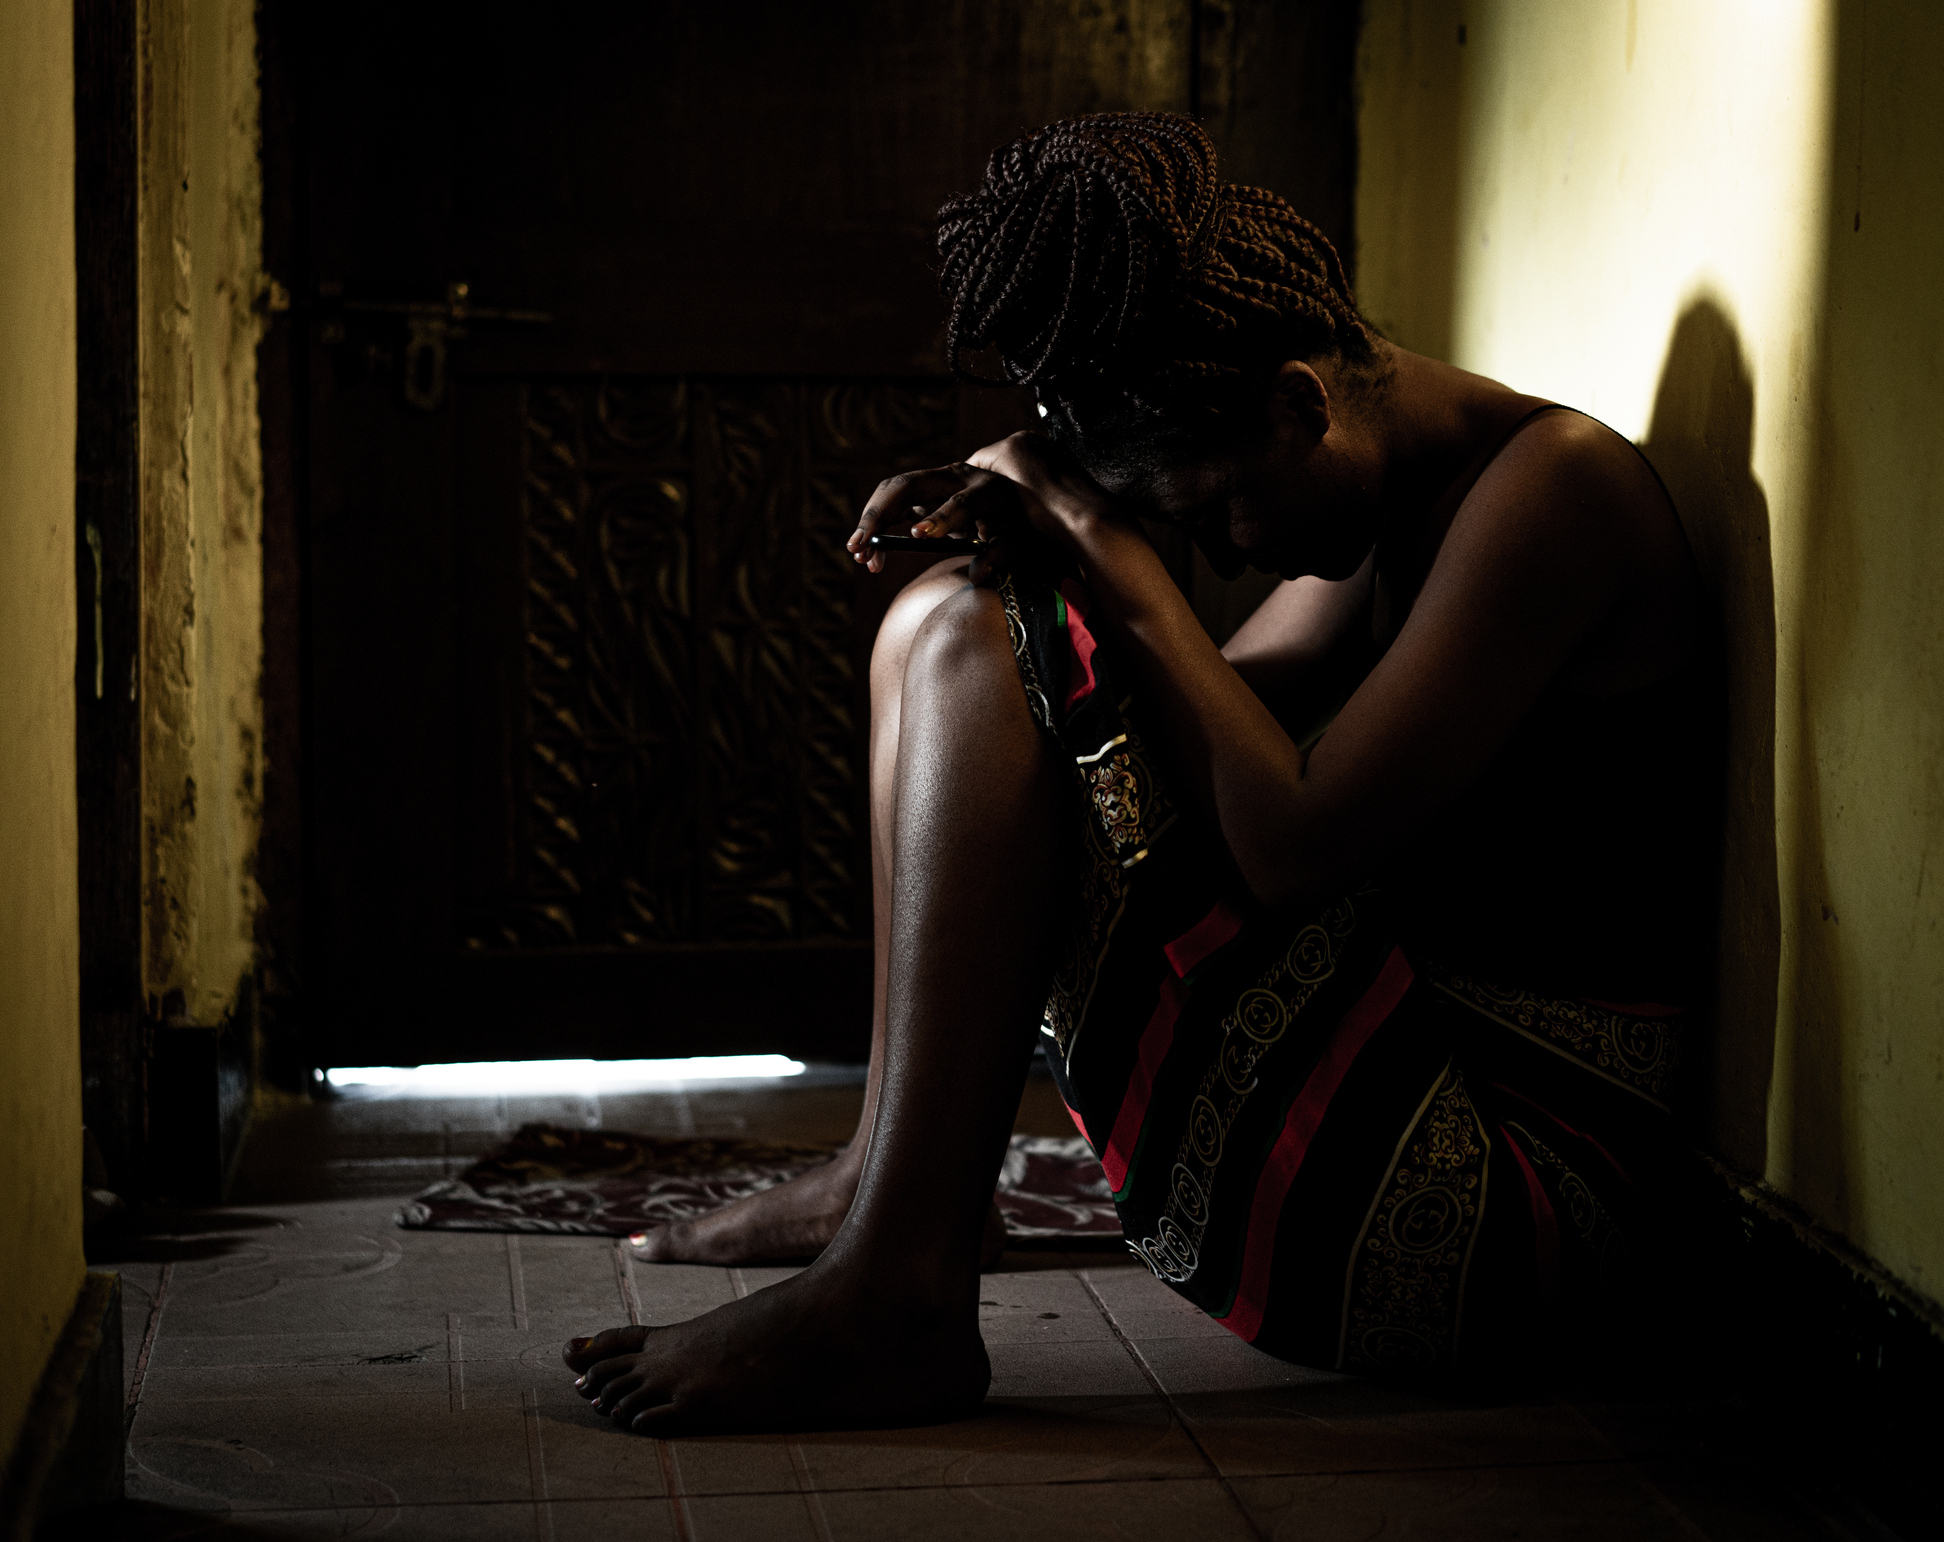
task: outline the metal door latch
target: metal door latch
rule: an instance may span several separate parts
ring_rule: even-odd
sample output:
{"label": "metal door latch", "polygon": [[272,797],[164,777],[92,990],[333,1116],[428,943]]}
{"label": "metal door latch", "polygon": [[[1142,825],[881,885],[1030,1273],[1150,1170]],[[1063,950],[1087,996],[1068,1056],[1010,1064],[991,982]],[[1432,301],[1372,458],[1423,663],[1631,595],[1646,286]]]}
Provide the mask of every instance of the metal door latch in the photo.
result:
{"label": "metal door latch", "polygon": [[[341,308],[344,312],[394,314],[404,317],[408,336],[403,361],[402,393],[408,405],[429,412],[441,405],[446,391],[447,343],[466,339],[469,325],[478,321],[544,324],[554,321],[551,313],[533,310],[476,306],[471,303],[469,283],[452,280],[442,301],[392,301],[342,300]],[[343,286],[328,282],[319,285],[321,299],[336,299]],[[334,338],[327,332],[325,341],[341,340],[341,323]]]}

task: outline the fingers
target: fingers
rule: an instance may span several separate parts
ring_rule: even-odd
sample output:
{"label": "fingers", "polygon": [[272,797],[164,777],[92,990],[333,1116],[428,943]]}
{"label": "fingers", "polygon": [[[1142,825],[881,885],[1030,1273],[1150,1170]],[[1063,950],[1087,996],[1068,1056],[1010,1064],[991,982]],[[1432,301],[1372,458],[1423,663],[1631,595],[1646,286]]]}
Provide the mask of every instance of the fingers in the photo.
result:
{"label": "fingers", "polygon": [[972,511],[980,489],[968,488],[955,493],[939,504],[927,514],[920,509],[913,509],[918,516],[912,524],[911,533],[916,536],[939,537],[951,536],[973,522],[976,517]]}
{"label": "fingers", "polygon": [[946,535],[978,535],[989,540],[1012,530],[1026,527],[1030,522],[1021,488],[1008,478],[996,474],[975,472],[965,489],[947,498],[913,528],[915,533]]}
{"label": "fingers", "polygon": [[[978,450],[966,463],[899,474],[879,484],[846,544],[854,559],[874,573],[884,570],[884,555],[869,548],[871,536],[905,527],[921,538],[966,534],[974,525],[987,540],[999,540],[1011,529],[1037,529],[1041,538],[1059,540],[1059,519],[1046,500],[1063,474],[1072,480],[1065,459],[1043,435],[1023,432]],[[973,569],[974,582],[992,582],[1004,559],[989,553],[987,563]]]}
{"label": "fingers", "polygon": [[1003,541],[989,540],[983,549],[975,555],[967,571],[967,576],[975,587],[990,589],[997,587],[1009,571]]}
{"label": "fingers", "polygon": [[870,552],[868,542],[872,535],[908,525],[913,515],[919,515],[964,488],[963,467],[954,466],[903,473],[883,481],[867,503],[856,528],[845,544],[855,559],[875,573],[883,570],[883,554]]}
{"label": "fingers", "polygon": [[1007,510],[1019,511],[1019,489],[1003,475],[960,462],[951,466],[904,474],[885,480],[868,502],[857,527],[845,544],[855,559],[875,573],[883,570],[883,554],[870,551],[868,543],[872,535],[890,532],[902,524],[917,536],[947,536],[967,529],[981,518],[1002,518]]}

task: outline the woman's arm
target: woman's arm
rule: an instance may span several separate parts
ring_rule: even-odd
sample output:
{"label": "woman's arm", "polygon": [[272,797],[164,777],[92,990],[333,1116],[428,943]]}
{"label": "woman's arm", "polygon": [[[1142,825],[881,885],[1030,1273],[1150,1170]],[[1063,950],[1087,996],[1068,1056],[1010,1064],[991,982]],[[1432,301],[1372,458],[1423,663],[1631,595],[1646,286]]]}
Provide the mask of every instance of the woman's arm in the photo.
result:
{"label": "woman's arm", "polygon": [[1374,554],[1353,577],[1338,582],[1311,577],[1285,581],[1275,588],[1221,649],[1224,658],[1292,736],[1306,743],[1368,673],[1378,656],[1372,633],[1372,602],[1375,567]]}
{"label": "woman's arm", "polygon": [[1323,900],[1362,876],[1480,774],[1539,696],[1642,576],[1637,457],[1606,430],[1564,415],[1534,424],[1493,462],[1462,505],[1401,632],[1350,698],[1313,754],[1305,755],[1269,708],[1210,640],[1135,522],[1087,479],[1042,453],[1036,436],[1017,436],[976,455],[973,463],[1018,485],[1036,530],[1062,544],[1081,565],[1096,605],[1095,618],[1138,677],[1192,798],[1212,814],[1247,884],[1260,901]]}

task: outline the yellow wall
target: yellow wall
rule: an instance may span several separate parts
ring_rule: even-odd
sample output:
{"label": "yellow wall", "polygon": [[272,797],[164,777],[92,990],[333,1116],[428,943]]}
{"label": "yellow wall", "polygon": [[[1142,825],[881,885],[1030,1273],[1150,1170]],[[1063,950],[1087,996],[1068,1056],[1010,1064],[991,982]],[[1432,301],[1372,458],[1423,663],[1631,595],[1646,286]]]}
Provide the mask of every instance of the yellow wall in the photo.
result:
{"label": "yellow wall", "polygon": [[254,21],[249,0],[143,0],[141,36],[141,203],[144,793],[144,982],[152,1014],[207,1025],[222,1022],[253,964],[261,768],[261,499],[255,359],[259,336],[261,210]]}
{"label": "yellow wall", "polygon": [[71,7],[65,0],[11,0],[0,9],[0,1296],[7,1318],[0,1336],[0,1454],[11,1450],[50,1349],[73,1309],[82,1278],[77,874],[74,738],[74,606],[75,307]]}
{"label": "yellow wall", "polygon": [[1918,0],[1572,0],[1371,0],[1360,61],[1359,271],[1364,307],[1397,341],[1591,411],[1642,443],[1673,488],[1723,612],[1733,698],[1719,1001],[1701,1114],[1713,1145],[1934,1300],[1944,1288],[1944,1137],[1932,1112],[1944,1090],[1944,911],[1930,857],[1944,866],[1944,459],[1937,424],[1944,416],[1944,94],[1937,89],[1944,11]]}

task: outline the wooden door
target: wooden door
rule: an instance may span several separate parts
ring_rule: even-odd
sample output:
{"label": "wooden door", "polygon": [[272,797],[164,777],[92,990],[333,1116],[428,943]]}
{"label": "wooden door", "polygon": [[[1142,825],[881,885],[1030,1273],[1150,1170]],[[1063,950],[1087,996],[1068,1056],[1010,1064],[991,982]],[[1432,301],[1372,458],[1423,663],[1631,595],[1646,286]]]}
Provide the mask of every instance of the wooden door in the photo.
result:
{"label": "wooden door", "polygon": [[944,197],[975,182],[992,147],[1054,116],[1121,106],[1190,110],[1210,63],[1205,8],[1183,3],[717,3],[508,9],[270,5],[264,10],[269,246],[297,301],[265,375],[273,585],[288,571],[287,606],[266,627],[273,746],[267,847],[270,949],[303,1007],[304,1057],[317,1065],[564,1054],[859,1053],[868,1035],[870,898],[864,778],[868,646],[895,583],[862,574],[840,549],[864,496],[888,471],[956,457],[1017,421],[1018,401],[944,378],[930,217]]}

